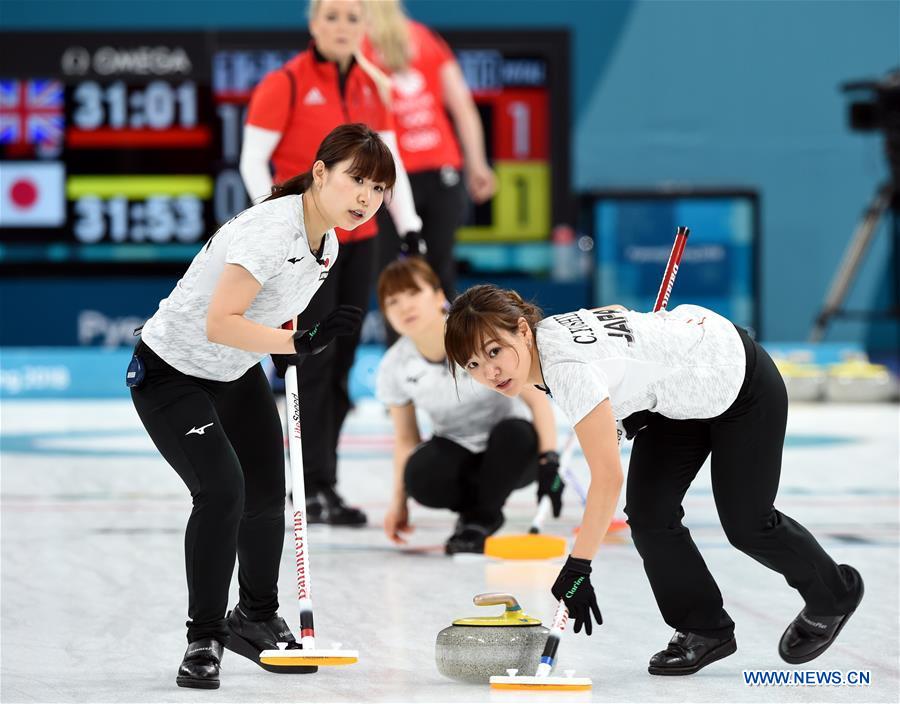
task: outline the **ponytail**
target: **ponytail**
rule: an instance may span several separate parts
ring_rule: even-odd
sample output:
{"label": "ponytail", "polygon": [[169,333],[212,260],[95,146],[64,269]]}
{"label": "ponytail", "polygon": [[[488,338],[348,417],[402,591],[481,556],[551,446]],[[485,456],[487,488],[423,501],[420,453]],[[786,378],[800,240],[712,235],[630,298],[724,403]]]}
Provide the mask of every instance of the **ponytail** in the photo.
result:
{"label": "ponytail", "polygon": [[298,175],[292,177],[282,182],[273,185],[270,194],[263,202],[272,200],[289,195],[300,195],[309,190],[313,182],[312,171],[307,171]]}
{"label": "ponytail", "polygon": [[329,171],[339,162],[350,160],[348,172],[353,175],[384,183],[386,190],[393,188],[396,178],[395,162],[390,150],[377,133],[363,123],[347,123],[334,128],[324,139],[319,146],[312,164],[309,170],[273,186],[270,194],[263,202],[291,195],[300,195],[311,189],[313,182],[312,169],[320,160]]}
{"label": "ponytail", "polygon": [[412,57],[412,50],[408,22],[402,6],[399,0],[369,0],[365,3],[368,25],[368,32],[371,43],[380,53],[386,68],[393,73],[404,71],[410,64]]}

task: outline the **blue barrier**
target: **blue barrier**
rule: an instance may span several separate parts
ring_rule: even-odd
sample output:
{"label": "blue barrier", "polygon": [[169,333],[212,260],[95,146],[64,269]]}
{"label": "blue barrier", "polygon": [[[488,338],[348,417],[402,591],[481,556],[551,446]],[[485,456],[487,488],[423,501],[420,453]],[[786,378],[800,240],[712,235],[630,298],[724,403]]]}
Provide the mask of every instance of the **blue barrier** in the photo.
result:
{"label": "blue barrier", "polygon": [[[85,398],[128,398],[128,390],[124,382],[125,371],[131,356],[131,349],[111,349],[79,347],[57,347],[53,348],[0,348],[0,399]],[[374,396],[375,376],[384,348],[377,345],[362,345],[358,350],[355,364],[351,371],[350,394],[354,400]]]}

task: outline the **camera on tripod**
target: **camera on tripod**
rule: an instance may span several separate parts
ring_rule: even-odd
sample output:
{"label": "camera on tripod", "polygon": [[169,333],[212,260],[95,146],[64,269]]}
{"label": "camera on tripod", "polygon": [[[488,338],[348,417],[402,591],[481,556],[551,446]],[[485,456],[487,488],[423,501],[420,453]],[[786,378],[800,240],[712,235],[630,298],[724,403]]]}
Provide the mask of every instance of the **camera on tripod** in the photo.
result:
{"label": "camera on tripod", "polygon": [[[890,179],[879,187],[868,204],[852,236],[850,243],[834,276],[822,308],[816,318],[809,338],[811,342],[821,341],[831,320],[836,317],[875,318],[900,319],[900,222],[900,68],[890,70],[882,80],[856,80],[840,85],[842,92],[853,95],[849,108],[849,123],[852,130],[863,132],[881,131],[884,136],[885,153],[890,171]],[[893,212],[893,302],[886,311],[847,311],[842,308],[848,291],[883,216]]]}
{"label": "camera on tripod", "polygon": [[845,83],[841,85],[842,92],[850,94],[852,101],[849,106],[849,125],[852,130],[863,132],[883,131],[885,138],[885,149],[894,185],[900,187],[900,68],[891,71],[881,80],[858,80]]}

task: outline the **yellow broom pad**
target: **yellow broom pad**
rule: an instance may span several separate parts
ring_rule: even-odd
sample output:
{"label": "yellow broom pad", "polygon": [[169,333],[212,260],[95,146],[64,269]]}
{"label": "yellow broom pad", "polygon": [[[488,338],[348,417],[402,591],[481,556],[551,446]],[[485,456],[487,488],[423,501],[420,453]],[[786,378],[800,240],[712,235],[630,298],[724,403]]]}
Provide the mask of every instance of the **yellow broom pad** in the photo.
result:
{"label": "yellow broom pad", "polygon": [[568,551],[568,544],[564,537],[541,534],[521,534],[519,535],[489,536],[485,542],[484,555],[491,557],[515,560],[535,560],[556,558],[565,556]]}
{"label": "yellow broom pad", "polygon": [[592,689],[592,681],[588,678],[562,677],[508,676],[494,676],[489,679],[491,689],[514,690],[550,691],[583,691]]}
{"label": "yellow broom pad", "polygon": [[292,650],[277,650],[273,649],[260,652],[259,658],[260,662],[271,665],[302,667],[317,666],[336,666],[349,665],[358,662],[358,652],[349,650],[313,650],[305,651],[300,649]]}

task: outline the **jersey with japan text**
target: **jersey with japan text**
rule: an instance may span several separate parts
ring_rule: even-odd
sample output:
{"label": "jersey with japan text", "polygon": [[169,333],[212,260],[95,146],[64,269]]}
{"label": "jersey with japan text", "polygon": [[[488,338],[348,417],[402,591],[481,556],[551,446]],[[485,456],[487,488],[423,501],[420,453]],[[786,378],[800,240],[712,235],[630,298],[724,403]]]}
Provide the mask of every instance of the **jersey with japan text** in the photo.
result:
{"label": "jersey with japan text", "polygon": [[580,310],[546,318],[537,325],[536,336],[544,382],[554,398],[574,426],[604,400],[609,398],[615,418],[623,419],[638,411],[648,410],[673,419],[704,419],[720,415],[733,403],[743,382],[746,362],[743,345],[736,329],[730,321],[707,309],[692,305],[681,305],[670,311],[647,313],[609,309]]}
{"label": "jersey with japan text", "polygon": [[211,342],[206,336],[206,320],[211,297],[226,264],[237,264],[247,270],[262,286],[244,315],[247,319],[271,327],[279,327],[302,312],[327,276],[338,255],[338,243],[333,229],[326,232],[318,258],[311,252],[305,231],[301,196],[283,196],[254,206],[240,213],[222,226],[194,258],[188,269],[169,296],[160,302],[158,310],[144,325],[141,338],[161,358],[176,369],[191,376],[220,381],[231,381],[240,377],[265,355]]}
{"label": "jersey with japan text", "polygon": [[401,337],[386,353],[379,367],[376,382],[376,397],[387,406],[403,406],[413,403],[416,409],[424,411],[431,422],[434,434],[448,439],[475,453],[485,452],[489,432],[498,422],[507,418],[532,418],[527,405],[519,399],[510,399],[477,383],[461,369],[457,373],[455,382],[445,362],[431,362],[424,358],[409,337]]}

